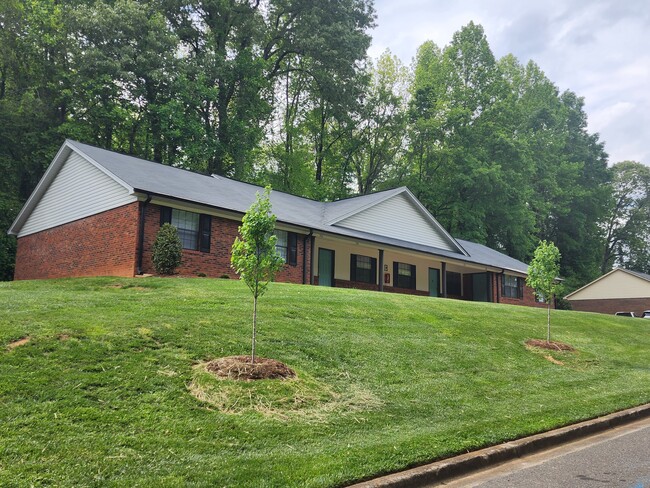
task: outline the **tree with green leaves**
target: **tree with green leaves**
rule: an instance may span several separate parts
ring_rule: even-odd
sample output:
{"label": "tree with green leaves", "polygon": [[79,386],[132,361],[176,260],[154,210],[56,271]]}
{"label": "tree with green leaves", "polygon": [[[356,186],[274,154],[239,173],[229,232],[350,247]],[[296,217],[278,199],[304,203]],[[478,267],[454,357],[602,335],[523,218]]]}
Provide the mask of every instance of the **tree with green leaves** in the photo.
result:
{"label": "tree with green leaves", "polygon": [[631,161],[625,161],[616,164],[610,169],[612,176],[612,195],[608,207],[608,216],[604,223],[605,243],[601,266],[601,273],[606,273],[615,265],[645,273],[650,272],[650,168],[640,163]]}
{"label": "tree with green leaves", "polygon": [[527,285],[534,289],[537,295],[543,299],[547,304],[547,342],[550,342],[550,312],[552,303],[561,286],[558,280],[560,269],[560,252],[553,242],[541,241],[534,253],[534,257],[529,266],[527,279],[526,280]]}
{"label": "tree with green leaves", "polygon": [[242,224],[239,228],[239,235],[233,243],[231,257],[231,266],[253,293],[253,323],[251,364],[255,363],[256,334],[257,326],[257,306],[258,298],[264,294],[269,284],[283,265],[284,261],[276,252],[275,246],[277,238],[273,233],[275,227],[276,217],[271,210],[270,196],[271,188],[266,187],[263,197],[257,193],[256,200],[248,210],[242,219]]}

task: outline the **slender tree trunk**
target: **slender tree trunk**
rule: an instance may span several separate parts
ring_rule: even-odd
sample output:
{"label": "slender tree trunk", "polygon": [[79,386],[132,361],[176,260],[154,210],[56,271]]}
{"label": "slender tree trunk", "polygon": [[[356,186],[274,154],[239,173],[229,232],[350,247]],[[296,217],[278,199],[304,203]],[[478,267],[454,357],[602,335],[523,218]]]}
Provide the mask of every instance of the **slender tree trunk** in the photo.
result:
{"label": "slender tree trunk", "polygon": [[551,311],[550,301],[547,305],[547,342],[550,342],[551,338],[550,340],[550,309]]}
{"label": "slender tree trunk", "polygon": [[255,355],[256,337],[256,333],[257,311],[257,296],[254,296],[253,322],[252,346],[251,363],[252,364],[256,363],[255,362]]}

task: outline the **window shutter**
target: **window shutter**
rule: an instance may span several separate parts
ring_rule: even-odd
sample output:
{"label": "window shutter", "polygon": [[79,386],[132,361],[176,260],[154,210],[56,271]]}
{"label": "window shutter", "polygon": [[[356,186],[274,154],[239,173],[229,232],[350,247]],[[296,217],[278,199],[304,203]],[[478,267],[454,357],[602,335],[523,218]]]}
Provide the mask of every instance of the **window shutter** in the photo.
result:
{"label": "window shutter", "polygon": [[287,260],[289,265],[297,265],[297,245],[298,237],[296,233],[290,232],[288,234],[288,239]]}
{"label": "window shutter", "polygon": [[201,252],[208,253],[210,252],[211,228],[211,216],[207,215],[201,214],[199,218],[199,249]]}
{"label": "window shutter", "polygon": [[356,274],[357,262],[356,264],[357,258],[356,260],[357,256],[356,254],[351,254],[350,267],[350,281],[356,281]]}
{"label": "window shutter", "polygon": [[396,287],[400,287],[398,271],[398,264],[397,262],[393,262],[393,286]]}
{"label": "window shutter", "polygon": [[375,285],[377,284],[377,259],[372,257],[371,262],[371,272],[372,284]]}
{"label": "window shutter", "polygon": [[519,277],[517,278],[518,298],[522,299],[524,296],[524,289],[523,291],[524,285],[524,279]]}
{"label": "window shutter", "polygon": [[166,207],[162,206],[164,207],[160,207],[160,226],[165,225],[163,224],[167,223],[171,224],[172,213],[172,209],[170,207]]}
{"label": "window shutter", "polygon": [[415,265],[411,265],[411,269],[410,286],[411,289],[415,289],[416,287],[416,267]]}

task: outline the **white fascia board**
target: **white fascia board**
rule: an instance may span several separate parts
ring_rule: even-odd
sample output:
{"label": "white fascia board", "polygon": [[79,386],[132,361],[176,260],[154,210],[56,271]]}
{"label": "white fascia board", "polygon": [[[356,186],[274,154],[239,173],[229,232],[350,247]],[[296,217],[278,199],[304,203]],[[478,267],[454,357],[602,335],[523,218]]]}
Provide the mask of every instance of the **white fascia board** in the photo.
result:
{"label": "white fascia board", "polygon": [[[152,204],[174,208],[187,211],[209,215],[239,222],[241,222],[245,212],[230,211],[232,210],[218,208],[204,204],[175,199],[172,197],[168,197],[156,195],[151,195],[150,203]],[[285,230],[301,234],[307,234],[311,228],[298,225],[278,220],[275,227],[280,230]],[[147,199],[147,193],[135,192],[139,200],[144,201]]]}

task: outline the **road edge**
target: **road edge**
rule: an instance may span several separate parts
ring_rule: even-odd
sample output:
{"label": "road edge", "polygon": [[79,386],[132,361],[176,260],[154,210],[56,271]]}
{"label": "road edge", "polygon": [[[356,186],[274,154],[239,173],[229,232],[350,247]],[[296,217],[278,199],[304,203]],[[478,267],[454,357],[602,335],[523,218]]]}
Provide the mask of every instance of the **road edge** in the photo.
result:
{"label": "road edge", "polygon": [[412,488],[430,485],[439,482],[458,476],[470,474],[476,471],[571,441],[575,440],[638,420],[650,417],[650,404],[646,404],[571,425],[460,455],[352,485],[348,488]]}

